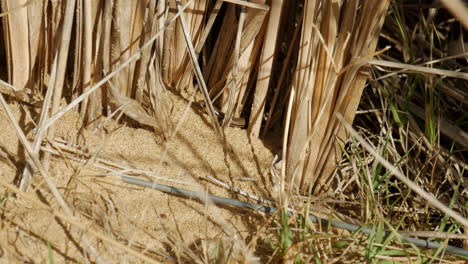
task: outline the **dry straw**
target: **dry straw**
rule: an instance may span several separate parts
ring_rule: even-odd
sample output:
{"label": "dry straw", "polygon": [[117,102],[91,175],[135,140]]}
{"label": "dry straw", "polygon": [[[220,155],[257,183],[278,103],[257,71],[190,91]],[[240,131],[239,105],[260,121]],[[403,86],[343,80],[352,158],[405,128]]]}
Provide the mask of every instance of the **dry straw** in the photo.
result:
{"label": "dry straw", "polygon": [[[299,54],[292,89],[295,90],[287,150],[286,177],[302,191],[306,191],[310,185],[313,192],[320,192],[336,166],[335,159],[341,155],[337,142],[346,141],[347,136],[339,121],[335,117],[335,113],[343,113],[347,122],[352,122],[365,84],[366,76],[366,69],[360,65],[354,62],[360,58],[367,57],[375,52],[376,44],[389,1],[320,1],[320,3],[305,1],[304,12]],[[343,68],[347,68],[346,72],[341,72]]]}
{"label": "dry straw", "polygon": [[[314,192],[319,192],[335,167],[335,158],[340,155],[337,142],[347,140],[344,132],[333,114],[340,111],[350,123],[353,119],[366,77],[363,65],[355,62],[361,58],[367,58],[373,54],[389,1],[305,1],[302,13],[288,22],[286,14],[296,7],[279,0],[271,1],[268,7],[265,1],[124,1],[99,1],[33,2],[25,8],[16,9],[18,5],[3,5],[3,11],[14,10],[5,17],[5,39],[8,63],[9,81],[20,91],[28,89],[40,97],[45,94],[48,99],[42,107],[42,115],[34,149],[37,150],[44,137],[54,138],[54,121],[73,108],[80,110],[84,125],[97,124],[102,116],[118,108],[130,119],[153,129],[165,138],[171,135],[173,127],[170,117],[171,103],[165,95],[167,88],[177,92],[200,90],[213,127],[222,135],[221,125],[240,124],[248,127],[251,136],[259,136],[263,125],[265,135],[285,114],[285,99],[277,103],[281,93],[286,99],[294,88],[291,115],[284,118],[289,124],[282,124],[284,134],[288,135],[284,158],[287,165],[284,178],[303,192],[311,185]],[[297,23],[293,39],[288,47],[285,65],[276,59],[282,43],[280,29]],[[288,65],[295,65],[295,69],[290,82],[285,80],[291,75]],[[72,102],[60,110],[63,98]],[[28,25],[38,23],[41,27],[36,30]],[[220,121],[218,109],[225,114]],[[47,169],[48,153],[43,161]],[[45,47],[45,52],[38,53],[39,47]],[[218,18],[222,8],[224,17]],[[16,30],[11,29],[12,22],[16,25]],[[22,188],[26,187],[27,173]],[[199,66],[200,57],[205,64]],[[105,84],[107,89],[97,89]],[[216,19],[219,26],[214,30]],[[17,46],[25,50],[12,49]],[[71,78],[66,80],[67,72]]]}
{"label": "dry straw", "polygon": [[[223,137],[223,128],[231,124],[246,127],[252,137],[271,134],[279,126],[281,131],[284,163],[281,182],[282,197],[286,200],[286,192],[294,191],[319,193],[327,190],[325,186],[336,167],[336,159],[341,156],[340,143],[347,141],[349,135],[336,115],[341,114],[345,123],[352,123],[367,77],[367,66],[371,64],[468,79],[466,74],[372,59],[376,52],[376,45],[390,1],[329,0],[303,1],[302,10],[296,1],[270,0],[228,0],[206,1],[200,0],[162,1],[150,0],[136,1],[116,0],[76,1],[29,1],[3,0],[1,5],[5,58],[8,82],[0,81],[0,92],[17,101],[41,108],[32,146],[15,120],[9,117],[29,155],[28,164],[22,174],[21,191],[27,190],[34,168],[38,169],[68,218],[73,214],[50,179],[48,172],[48,151],[39,161],[40,147],[53,138],[55,121],[74,108],[81,114],[83,125],[99,125],[100,120],[117,110],[126,115],[126,120],[154,130],[158,137],[169,138],[175,133],[171,118],[172,104],[167,93],[171,91],[177,94],[200,93],[212,127]],[[441,1],[467,26],[466,16],[460,14],[466,7],[459,1]],[[8,106],[1,96],[2,105],[8,112]],[[464,137],[458,140],[465,144],[468,140]],[[284,29],[290,30],[292,34],[285,34]]]}

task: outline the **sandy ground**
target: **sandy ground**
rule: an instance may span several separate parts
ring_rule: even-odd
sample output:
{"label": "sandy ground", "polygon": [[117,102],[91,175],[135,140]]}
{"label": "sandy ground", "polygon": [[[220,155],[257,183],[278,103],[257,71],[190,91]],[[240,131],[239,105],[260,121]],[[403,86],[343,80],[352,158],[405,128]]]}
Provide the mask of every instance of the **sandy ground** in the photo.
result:
{"label": "sandy ground", "polygon": [[[206,176],[214,177],[242,190],[266,198],[271,198],[271,180],[269,172],[274,150],[267,148],[259,139],[249,139],[246,131],[238,128],[226,129],[227,147],[219,143],[213,130],[208,124],[208,117],[189,107],[184,121],[176,136],[165,141],[146,128],[133,128],[108,119],[103,126],[81,129],[78,113],[70,112],[57,122],[57,132],[53,149],[61,154],[52,156],[49,173],[53,181],[81,224],[94,231],[84,233],[103,260],[126,262],[139,262],[136,256],[104,241],[95,238],[98,233],[132,249],[141,250],[147,255],[160,261],[170,261],[190,252],[202,252],[206,241],[231,241],[241,248],[252,239],[266,218],[257,213],[225,207],[205,206],[198,202],[123,183],[120,179],[119,173],[192,190],[207,190],[212,194],[249,201],[205,180]],[[53,215],[50,210],[40,207],[0,185],[0,262],[46,262],[52,254],[55,261],[87,262],[83,255],[83,233],[74,225]],[[6,182],[17,185],[25,164],[25,151],[20,145],[4,111],[0,109],[0,177]],[[40,175],[36,173],[33,184],[26,196],[50,205],[57,211],[61,210]],[[10,106],[21,126],[31,137],[34,126],[27,114],[28,110],[12,102]],[[174,122],[179,121],[186,106],[186,100],[174,97],[174,110],[172,114]],[[84,162],[75,161],[64,157],[78,158]],[[64,143],[69,150],[64,150],[60,143]],[[78,151],[90,154],[79,156]],[[208,254],[213,246],[206,246]]]}

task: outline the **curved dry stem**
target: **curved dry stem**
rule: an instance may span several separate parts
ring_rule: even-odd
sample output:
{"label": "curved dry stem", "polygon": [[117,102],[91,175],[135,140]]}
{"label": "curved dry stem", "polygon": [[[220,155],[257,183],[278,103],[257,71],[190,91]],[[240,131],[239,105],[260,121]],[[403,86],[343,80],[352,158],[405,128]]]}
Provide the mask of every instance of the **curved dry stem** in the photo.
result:
{"label": "curved dry stem", "polygon": [[468,220],[438,200],[431,194],[427,192],[419,186],[404,175],[395,167],[381,155],[368,143],[353,129],[351,125],[346,122],[343,117],[341,113],[336,113],[337,118],[339,119],[348,132],[360,142],[364,147],[368,151],[386,168],[402,182],[424,199],[431,205],[436,208],[440,210],[447,215],[451,217],[459,223],[468,228]]}

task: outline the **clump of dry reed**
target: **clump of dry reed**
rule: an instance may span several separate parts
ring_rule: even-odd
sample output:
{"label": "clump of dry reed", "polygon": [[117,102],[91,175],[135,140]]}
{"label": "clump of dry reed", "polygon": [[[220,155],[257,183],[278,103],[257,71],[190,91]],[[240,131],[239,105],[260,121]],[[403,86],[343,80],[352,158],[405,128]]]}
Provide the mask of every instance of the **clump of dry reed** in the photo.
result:
{"label": "clump of dry reed", "polygon": [[331,174],[336,167],[336,157],[340,155],[339,142],[346,142],[347,137],[340,121],[336,117],[337,112],[342,114],[347,122],[352,122],[366,81],[366,69],[358,60],[373,56],[380,31],[389,1],[370,2],[350,1],[342,2],[324,1],[318,4],[305,1],[301,36],[299,46],[299,55],[291,91],[290,104],[292,108],[287,119],[289,130],[283,144],[283,151],[286,155],[286,174],[291,182],[295,184],[304,192],[310,187],[315,194],[326,185]]}
{"label": "clump of dry reed", "polygon": [[[365,80],[358,59],[372,56],[388,2],[374,3],[321,1],[316,3],[305,2],[303,13],[293,18],[297,23],[294,41],[289,47],[288,58],[298,57],[292,82],[284,84],[284,77],[289,69],[285,67],[272,71],[282,63],[276,59],[281,41],[279,29],[288,27],[284,14],[295,7],[282,1],[272,1],[270,7],[263,2],[221,1],[189,1],[186,11],[153,42],[148,42],[178,11],[183,2],[145,1],[88,1],[48,2],[38,1],[22,7],[6,1],[3,9],[10,12],[4,19],[4,36],[9,79],[18,94],[25,93],[40,98],[44,97],[35,144],[35,152],[44,138],[54,138],[54,123],[46,118],[58,114],[63,97],[68,101],[79,100],[74,105],[81,114],[84,125],[97,123],[100,117],[105,116],[118,109],[131,119],[142,125],[148,126],[167,137],[173,130],[170,118],[171,103],[164,95],[167,89],[174,91],[194,91],[194,86],[201,91],[214,127],[220,132],[215,104],[224,115],[220,125],[227,126],[234,120],[243,120],[252,136],[259,136],[263,124],[265,134],[272,125],[273,116],[285,116],[284,104],[277,104],[278,94],[288,96],[293,107],[283,123],[285,138],[282,149],[285,154],[287,181],[305,191],[311,183],[318,192],[333,170],[335,157],[339,156],[338,139],[345,140],[344,132],[334,114],[338,112],[343,113],[348,122],[352,121]],[[268,90],[273,86],[273,74],[283,75],[274,93]],[[96,84],[111,73],[113,77],[100,88],[96,89]],[[92,88],[92,96],[79,97]],[[150,44],[138,53],[138,58],[133,57],[146,43]],[[295,44],[300,48],[293,55]],[[204,64],[201,68],[198,63],[200,58]]]}
{"label": "clump of dry reed", "polygon": [[[2,37],[8,81],[0,83],[0,93],[35,108],[37,124],[32,145],[26,139],[20,127],[15,127],[30,157],[21,178],[20,190],[25,191],[30,184],[33,168],[39,170],[45,179],[49,179],[47,153],[39,160],[39,147],[54,138],[54,122],[66,112],[75,109],[80,112],[83,125],[98,125],[102,117],[112,116],[117,112],[124,113],[128,122],[148,127],[161,137],[171,137],[175,129],[171,119],[171,102],[166,93],[189,94],[192,101],[194,92],[198,92],[211,119],[211,125],[222,135],[224,126],[233,125],[247,127],[251,136],[272,134],[279,125],[282,135],[282,150],[284,162],[281,183],[282,190],[318,193],[330,190],[332,176],[349,134],[341,122],[352,123],[366,82],[369,64],[395,67],[404,66],[371,59],[377,54],[376,45],[390,1],[285,1],[281,0],[153,1],[104,1],[25,1],[3,0],[2,5]],[[54,186],[47,182],[66,215],[54,210],[56,216],[71,220],[73,214]],[[85,239],[87,253],[96,255],[92,246]],[[140,258],[148,258],[127,247],[126,251]],[[462,78],[467,76],[460,74],[455,76]],[[451,11],[458,9],[450,5]]]}

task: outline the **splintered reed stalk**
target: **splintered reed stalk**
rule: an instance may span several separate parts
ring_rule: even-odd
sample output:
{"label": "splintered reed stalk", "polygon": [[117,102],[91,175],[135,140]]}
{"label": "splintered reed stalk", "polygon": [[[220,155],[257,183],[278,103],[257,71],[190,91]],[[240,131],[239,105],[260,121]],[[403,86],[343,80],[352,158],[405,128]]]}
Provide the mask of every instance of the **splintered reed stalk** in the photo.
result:
{"label": "splintered reed stalk", "polygon": [[[30,22],[28,20],[28,8],[21,8],[10,14],[2,20],[4,20],[3,25],[5,45],[8,60],[7,63],[10,83],[20,89],[24,88],[30,78],[31,68],[30,50],[28,45],[30,40],[28,34],[28,27]],[[26,1],[19,1],[11,0],[2,2],[4,10],[15,9],[22,5]],[[36,52],[37,46],[38,45],[30,47],[32,51]]]}
{"label": "splintered reed stalk", "polygon": [[267,94],[270,83],[270,77],[272,73],[272,68],[277,39],[279,32],[280,18],[283,4],[283,0],[273,0],[271,3],[270,11],[268,19],[268,23],[265,35],[265,38],[260,57],[259,67],[256,86],[253,101],[249,127],[250,134],[258,137],[263,119],[263,113],[267,98]]}
{"label": "splintered reed stalk", "polygon": [[294,105],[291,118],[290,135],[286,158],[287,162],[286,175],[289,181],[293,180],[297,188],[304,192],[311,186],[313,192],[322,191],[336,166],[335,160],[340,154],[339,142],[346,142],[347,135],[336,118],[334,113],[342,113],[349,122],[353,120],[366,79],[365,70],[359,65],[355,65],[340,75],[340,70],[353,63],[356,59],[370,55],[374,53],[389,1],[323,1],[315,2],[305,1],[299,55],[292,85],[295,92]]}

